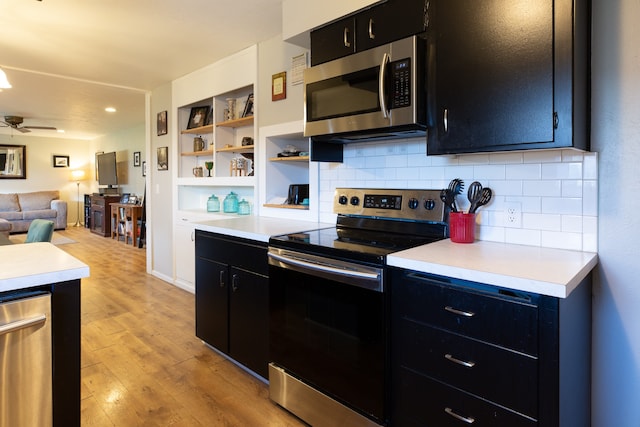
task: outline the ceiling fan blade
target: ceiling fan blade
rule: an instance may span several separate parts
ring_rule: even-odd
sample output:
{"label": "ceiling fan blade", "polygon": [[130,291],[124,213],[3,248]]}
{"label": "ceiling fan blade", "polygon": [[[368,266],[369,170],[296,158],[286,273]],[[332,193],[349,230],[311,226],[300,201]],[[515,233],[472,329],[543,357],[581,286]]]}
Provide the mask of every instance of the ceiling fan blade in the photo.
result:
{"label": "ceiling fan blade", "polygon": [[15,129],[22,133],[27,133],[31,132],[30,130],[22,127],[14,127],[14,129]]}
{"label": "ceiling fan blade", "polygon": [[54,127],[44,126],[24,126],[18,129],[27,129],[44,130],[56,130],[58,129]]}

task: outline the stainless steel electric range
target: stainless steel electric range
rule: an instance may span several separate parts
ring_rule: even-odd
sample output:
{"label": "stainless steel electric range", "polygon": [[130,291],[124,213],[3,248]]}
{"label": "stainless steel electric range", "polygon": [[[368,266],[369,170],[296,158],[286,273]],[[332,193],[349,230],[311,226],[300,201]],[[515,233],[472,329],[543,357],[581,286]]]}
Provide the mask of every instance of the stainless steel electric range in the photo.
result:
{"label": "stainless steel electric range", "polygon": [[445,220],[447,212],[439,196],[440,190],[361,189],[337,188],[334,197],[334,212],[338,214],[335,227],[326,228],[272,237],[269,242],[270,312],[270,362],[269,371],[270,393],[271,399],[315,427],[328,426],[375,426],[388,424],[389,306],[386,278],[386,256],[391,253],[446,238],[448,230]]}

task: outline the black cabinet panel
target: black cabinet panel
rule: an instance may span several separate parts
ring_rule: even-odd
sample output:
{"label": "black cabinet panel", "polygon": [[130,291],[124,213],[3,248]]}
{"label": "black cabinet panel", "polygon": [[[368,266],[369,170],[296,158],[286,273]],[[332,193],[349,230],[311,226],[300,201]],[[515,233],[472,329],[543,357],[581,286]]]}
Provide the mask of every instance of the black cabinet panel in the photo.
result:
{"label": "black cabinet panel", "polygon": [[268,342],[269,300],[267,251],[265,243],[196,230],[196,335],[203,340],[266,379],[268,375]]}
{"label": "black cabinet panel", "polygon": [[388,0],[381,4],[366,8],[356,13],[317,29],[311,32],[311,66],[316,65],[346,56],[355,52],[359,52],[397,40],[424,32],[426,28],[426,6],[429,0]]}
{"label": "black cabinet panel", "polygon": [[361,51],[420,33],[426,30],[425,18],[427,0],[389,0],[377,6],[369,9],[357,15],[356,28],[356,36],[357,50]]}
{"label": "black cabinet panel", "polygon": [[268,378],[268,361],[269,347],[267,326],[269,321],[269,290],[268,277],[232,267],[230,271],[231,286],[230,293],[230,318],[229,327],[231,339],[229,355],[239,361],[264,378]]}
{"label": "black cabinet panel", "polygon": [[[535,418],[538,411],[538,359],[462,336],[417,323],[403,320],[400,324],[394,347],[403,348],[411,343],[411,351],[399,351],[397,363],[402,366],[429,376],[440,381],[453,384],[460,388]],[[503,374],[510,371],[510,375]]]}
{"label": "black cabinet panel", "polygon": [[406,370],[401,370],[394,379],[394,387],[395,415],[393,425],[404,426],[445,427],[458,427],[468,425],[484,427],[532,427],[538,425],[536,421],[518,414],[503,407],[492,404],[480,398],[426,377]]}
{"label": "black cabinet panel", "polygon": [[427,154],[442,154],[539,148],[573,147],[588,150],[588,55],[588,1],[551,0],[432,0],[429,9],[428,47],[429,53],[429,125]]}
{"label": "black cabinet panel", "polygon": [[351,16],[318,29],[311,33],[311,65],[316,65],[354,53],[356,51],[355,30],[355,18]]}
{"label": "black cabinet panel", "polygon": [[223,352],[229,353],[229,334],[228,330],[229,316],[228,291],[229,281],[227,265],[207,259],[196,257],[196,336]]}
{"label": "black cabinet panel", "polygon": [[499,289],[464,288],[452,286],[445,281],[440,281],[432,276],[425,276],[418,274],[410,274],[403,278],[403,285],[394,290],[394,299],[402,301],[404,318],[424,323],[535,356],[538,351],[538,313],[535,296],[522,293],[520,297]]}

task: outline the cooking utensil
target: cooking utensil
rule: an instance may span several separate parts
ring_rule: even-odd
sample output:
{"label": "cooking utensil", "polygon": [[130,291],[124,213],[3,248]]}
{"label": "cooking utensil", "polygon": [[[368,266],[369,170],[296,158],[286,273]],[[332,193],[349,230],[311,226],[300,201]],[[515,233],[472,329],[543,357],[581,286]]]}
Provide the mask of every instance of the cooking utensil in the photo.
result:
{"label": "cooking utensil", "polygon": [[475,213],[478,208],[485,205],[491,200],[492,196],[492,191],[490,188],[486,187],[482,189],[480,196],[475,205],[470,208],[469,213]]}
{"label": "cooking utensil", "polygon": [[444,204],[453,212],[457,212],[457,208],[455,204],[455,193],[449,189],[445,189],[441,190],[440,197]]}
{"label": "cooking utensil", "polygon": [[472,209],[477,203],[481,196],[482,188],[482,184],[477,181],[473,181],[468,189],[467,195],[470,203],[469,213],[472,213]]}
{"label": "cooking utensil", "polygon": [[448,189],[447,189],[450,194],[451,201],[450,205],[453,212],[458,212],[456,201],[456,195],[461,194],[464,188],[464,181],[458,178],[456,178],[450,181]]}

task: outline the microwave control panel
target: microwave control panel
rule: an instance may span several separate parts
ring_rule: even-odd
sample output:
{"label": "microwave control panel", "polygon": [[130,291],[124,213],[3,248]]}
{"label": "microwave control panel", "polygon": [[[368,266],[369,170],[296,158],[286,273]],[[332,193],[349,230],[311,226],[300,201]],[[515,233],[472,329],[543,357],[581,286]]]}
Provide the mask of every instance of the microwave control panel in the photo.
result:
{"label": "microwave control panel", "polygon": [[409,57],[401,60],[391,62],[390,65],[391,76],[390,109],[406,107],[411,106],[411,61]]}

